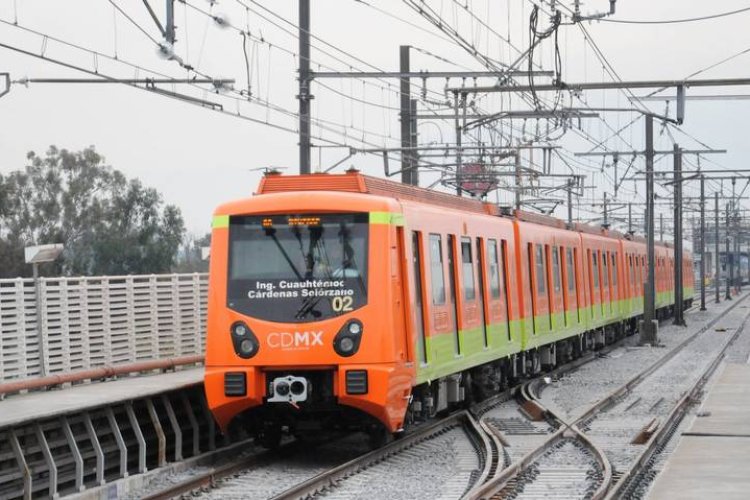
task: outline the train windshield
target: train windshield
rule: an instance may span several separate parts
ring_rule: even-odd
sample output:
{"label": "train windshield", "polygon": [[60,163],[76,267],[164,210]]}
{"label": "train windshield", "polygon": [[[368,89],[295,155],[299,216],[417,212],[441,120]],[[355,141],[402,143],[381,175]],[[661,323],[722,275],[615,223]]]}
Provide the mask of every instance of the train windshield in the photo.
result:
{"label": "train windshield", "polygon": [[230,309],[261,319],[279,322],[311,322],[350,312],[367,303],[367,266],[368,214],[306,214],[234,217],[230,218],[229,269],[227,304]]}

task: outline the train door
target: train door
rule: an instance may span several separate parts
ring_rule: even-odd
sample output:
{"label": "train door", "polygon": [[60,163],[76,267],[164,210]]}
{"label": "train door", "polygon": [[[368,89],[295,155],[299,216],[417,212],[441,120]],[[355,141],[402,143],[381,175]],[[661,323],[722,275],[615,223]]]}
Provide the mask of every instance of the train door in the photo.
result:
{"label": "train door", "polygon": [[484,270],[486,263],[486,256],[482,246],[482,238],[476,238],[476,256],[477,266],[476,270],[479,292],[479,316],[481,323],[480,325],[483,339],[483,344],[485,348],[489,347],[489,340],[487,320],[488,314],[488,305],[489,305],[486,288],[485,287]]}
{"label": "train door", "polygon": [[600,284],[599,259],[597,250],[593,251],[589,250],[589,258],[591,274],[591,301],[592,319],[598,319],[601,317],[603,304],[601,299]]}
{"label": "train door", "polygon": [[556,330],[567,326],[565,315],[564,294],[562,288],[562,283],[560,253],[560,249],[557,245],[553,245],[551,249],[551,257],[552,287],[553,307],[549,308],[554,310],[552,329]]}
{"label": "train door", "polygon": [[[463,236],[460,240],[460,265],[461,271],[460,275],[462,292],[459,297],[459,306],[460,314],[459,331],[463,331],[466,336],[469,332],[476,331],[480,317],[478,299],[477,286],[477,281],[474,276],[474,262],[479,259],[475,256],[471,238]],[[475,346],[475,342],[463,337],[464,347],[468,345]]]}
{"label": "train door", "polygon": [[576,309],[570,313],[566,312],[566,317],[570,316],[572,322],[580,323],[581,319],[580,314],[580,306],[578,298],[578,293],[576,285],[576,265],[577,259],[575,253],[578,251],[569,247],[565,249],[566,284],[568,301],[566,305],[566,311],[570,311],[571,307]]}
{"label": "train door", "polygon": [[[504,338],[510,339],[510,333],[508,321],[507,306],[507,293],[503,293],[505,286],[505,271],[500,262],[499,253],[503,253],[503,267],[505,263],[504,248],[498,253],[498,247],[497,240],[493,239],[488,239],[486,245],[486,249],[484,253],[485,259],[485,267],[487,271],[487,275],[485,280],[487,291],[486,300],[488,305],[487,310],[487,323],[498,326],[497,334],[491,337],[500,340]],[[501,327],[504,325],[507,331],[503,332]]]}
{"label": "train door", "polygon": [[457,356],[461,354],[460,336],[458,328],[459,322],[459,306],[457,296],[457,278],[456,280],[457,269],[455,259],[455,246],[456,244],[454,235],[448,235],[448,266],[449,300],[452,306],[453,320],[452,322],[453,328],[452,332],[454,337],[454,352]]}
{"label": "train door", "polygon": [[507,339],[512,342],[511,319],[511,297],[509,294],[509,288],[510,276],[508,272],[511,269],[509,265],[508,258],[509,253],[508,251],[507,240],[501,240],[501,249],[500,284],[502,292],[502,298],[505,304],[505,317],[507,332]]}
{"label": "train door", "polygon": [[415,331],[417,339],[417,353],[420,363],[428,363],[427,355],[425,333],[423,288],[422,241],[421,233],[417,231],[412,231],[412,261],[414,281],[414,285],[411,287],[413,296],[415,322]]}
{"label": "train door", "polygon": [[533,333],[537,334],[539,329],[537,324],[538,298],[535,282],[535,270],[534,247],[533,243],[528,243],[528,277],[529,275],[528,283],[531,297],[532,307],[532,315]]}
{"label": "train door", "polygon": [[629,301],[629,312],[632,312],[634,310],[636,303],[635,299],[637,295],[635,277],[635,273],[633,253],[628,255],[629,273],[629,295],[628,293]]}
{"label": "train door", "polygon": [[609,252],[602,250],[600,254],[601,260],[601,270],[602,278],[601,282],[602,302],[602,310],[604,318],[611,316],[612,310],[611,297],[609,267]]}
{"label": "train door", "polygon": [[551,328],[550,317],[550,311],[549,288],[547,285],[548,269],[545,246],[541,244],[530,245],[530,252],[533,256],[533,273],[534,288],[532,292],[534,308],[535,323],[535,332],[547,331]]}
{"label": "train door", "polygon": [[611,265],[612,283],[612,299],[613,309],[615,316],[619,318],[620,314],[620,295],[619,285],[620,281],[618,275],[618,253],[615,251],[610,254]]}

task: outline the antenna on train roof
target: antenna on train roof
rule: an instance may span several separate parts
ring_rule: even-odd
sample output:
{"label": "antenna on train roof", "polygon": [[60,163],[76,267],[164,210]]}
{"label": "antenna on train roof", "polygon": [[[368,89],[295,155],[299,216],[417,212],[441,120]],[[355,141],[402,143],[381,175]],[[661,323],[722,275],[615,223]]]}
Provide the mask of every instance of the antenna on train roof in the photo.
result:
{"label": "antenna on train roof", "polygon": [[267,176],[270,175],[280,175],[282,170],[286,170],[288,167],[267,166],[265,167],[259,167],[248,170],[252,172],[257,171],[263,171],[263,175]]}

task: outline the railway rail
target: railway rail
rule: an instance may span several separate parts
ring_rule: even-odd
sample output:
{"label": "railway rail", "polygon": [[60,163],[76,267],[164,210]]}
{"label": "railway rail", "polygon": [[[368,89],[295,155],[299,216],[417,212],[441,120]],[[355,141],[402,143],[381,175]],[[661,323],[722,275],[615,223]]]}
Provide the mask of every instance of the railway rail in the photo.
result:
{"label": "railway rail", "polygon": [[[323,495],[327,498],[348,497],[347,484],[368,485],[368,473],[377,476],[383,464],[409,459],[435,440],[451,438],[465,440],[464,451],[472,457],[458,457],[467,461],[466,476],[454,481],[453,498],[499,498],[511,495],[518,498],[537,498],[554,488],[557,494],[574,498],[617,498],[623,488],[636,488],[644,471],[682,415],[675,409],[670,411],[669,416],[654,423],[643,451],[633,462],[632,469],[613,468],[607,454],[608,450],[589,434],[591,423],[615,406],[626,407],[625,398],[662,366],[733,311],[737,315],[738,306],[746,302],[748,296],[739,298],[721,315],[709,321],[644,370],[602,398],[577,417],[573,418],[540,403],[541,394],[552,379],[563,377],[604,356],[622,344],[622,340],[596,352],[589,352],[577,359],[541,376],[441,420],[417,426],[403,437],[381,448],[361,455],[318,473],[314,471],[291,487],[275,494],[274,499],[312,498]],[[265,461],[283,461],[297,453],[299,444],[292,442],[277,450],[246,458],[241,464],[231,464],[211,470],[147,497],[153,499],[170,498],[215,487],[217,496],[222,494],[222,478],[241,476]],[[700,388],[697,381],[680,399],[682,409],[687,410]],[[711,373],[731,343],[743,330],[738,327],[711,362]],[[698,380],[705,382],[711,374],[707,369]],[[530,418],[520,418],[519,406]]]}
{"label": "railway rail", "polygon": [[[520,498],[533,497],[540,490],[549,492],[549,483],[554,483],[557,488],[566,485],[572,489],[570,498],[613,499],[637,488],[655,455],[671,435],[732,344],[740,335],[750,317],[750,313],[740,313],[734,310],[748,299],[746,295],[736,301],[726,312],[710,321],[645,369],[591,406],[576,418],[570,420],[540,403],[538,393],[543,387],[538,379],[526,384],[522,393],[521,404],[532,417],[545,419],[550,430],[540,444],[485,483],[467,494],[466,498],[475,499],[515,497]],[[634,456],[616,447],[624,445],[622,439],[600,445],[613,430],[612,426],[602,425],[600,436],[592,436],[591,428],[597,420],[603,421],[608,414],[622,425],[628,412],[643,400],[643,396],[636,394],[653,375],[678,356],[684,353],[701,335],[731,314],[741,317],[741,322],[732,335],[717,345],[708,364],[688,387],[674,382],[672,394],[663,393],[648,409],[656,416],[637,433],[630,429],[615,428],[615,434],[627,436],[645,446]],[[562,463],[573,463],[578,466],[562,471],[568,476],[562,477],[555,465]],[[620,463],[619,471],[613,468],[610,462],[613,455]],[[677,399],[676,403],[667,407],[664,403],[671,397]],[[588,462],[574,456],[589,454]],[[628,438],[624,444],[632,444]],[[565,459],[554,459],[562,455]]]}

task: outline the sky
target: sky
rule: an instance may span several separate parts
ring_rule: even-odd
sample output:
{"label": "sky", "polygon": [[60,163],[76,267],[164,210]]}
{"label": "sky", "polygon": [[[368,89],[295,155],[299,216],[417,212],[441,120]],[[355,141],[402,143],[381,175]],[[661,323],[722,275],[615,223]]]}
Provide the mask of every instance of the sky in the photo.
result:
{"label": "sky", "polygon": [[[0,99],[0,173],[23,168],[27,151],[43,152],[50,145],[75,150],[94,145],[110,165],[162,192],[165,201],[181,208],[189,231],[200,235],[208,230],[213,208],[226,201],[252,195],[266,166],[281,167],[285,173],[297,172],[296,99],[296,0],[189,0],[176,6],[177,41],[172,52],[183,64],[159,54],[160,33],[140,1],[111,0],[0,0],[0,43],[114,77],[140,78],[158,73],[181,79],[187,76],[184,64],[214,78],[235,78],[234,90],[218,94],[192,86],[162,87],[223,106],[223,113],[120,84],[13,84],[9,93]],[[587,42],[580,26],[561,26],[558,41],[563,81],[610,81],[590,42],[594,42],[622,80],[681,79],[750,48],[749,11],[731,16],[692,23],[651,25],[586,22]],[[313,70],[397,70],[399,45],[412,45],[413,70],[481,70],[483,66],[402,1],[312,0]],[[313,82],[314,144],[313,168],[324,170],[347,156],[349,148],[398,147],[397,81],[338,79]],[[532,1],[464,0],[431,0],[426,2],[477,50],[507,64],[528,46]],[[712,148],[727,149],[729,154],[702,158],[704,168],[743,168],[750,153],[747,120],[749,100],[687,101],[686,123],[672,135],[684,148],[704,148],[695,139]],[[631,113],[606,113],[604,120],[583,119],[581,133],[568,132],[558,141],[570,153],[595,149],[643,149],[643,125],[638,119],[617,138],[608,137],[637,117]],[[618,0],[615,20],[658,20],[688,18],[749,7],[750,1],[699,2],[695,0]],[[27,78],[81,78],[89,75],[0,46],[0,70],[16,81]],[[597,217],[595,205],[606,190],[612,199],[612,167],[599,159],[578,159],[572,170],[587,175],[585,195],[576,204],[576,215],[584,219]],[[429,79],[422,101],[422,81],[411,82],[421,110],[437,114],[450,98],[443,88],[463,83]],[[452,120],[420,121],[420,144],[455,142]],[[696,78],[743,77],[750,53],[702,72]],[[596,91],[582,97],[592,107],[631,107],[624,93]],[[354,166],[371,175],[383,176],[382,160],[376,155],[356,154],[337,169]],[[521,109],[521,100],[494,95],[476,99],[483,111]],[[617,198],[622,202],[642,200],[643,188],[625,180]],[[548,39],[536,53],[535,62],[550,70],[554,44]],[[587,0],[582,13],[607,10],[608,0]],[[689,90],[688,94],[746,93],[746,88]],[[672,138],[657,125],[657,149],[671,149]],[[515,122],[517,136],[532,133],[539,124],[532,120],[525,125]],[[440,179],[437,173],[424,172],[423,186]],[[648,102],[650,110],[665,113],[665,102]],[[150,0],[156,12],[163,17],[164,1]],[[100,53],[96,55],[59,43],[58,39]],[[659,170],[672,168],[666,157],[657,163]],[[512,194],[502,191],[496,199],[507,203]],[[539,30],[548,26],[548,17],[542,12]],[[565,207],[559,206],[554,214],[564,218]],[[697,192],[697,185],[685,187],[689,195]],[[557,3],[572,8],[572,0]],[[553,169],[567,170],[559,161]],[[289,130],[271,128],[266,121]],[[686,169],[698,161],[690,157]]]}

